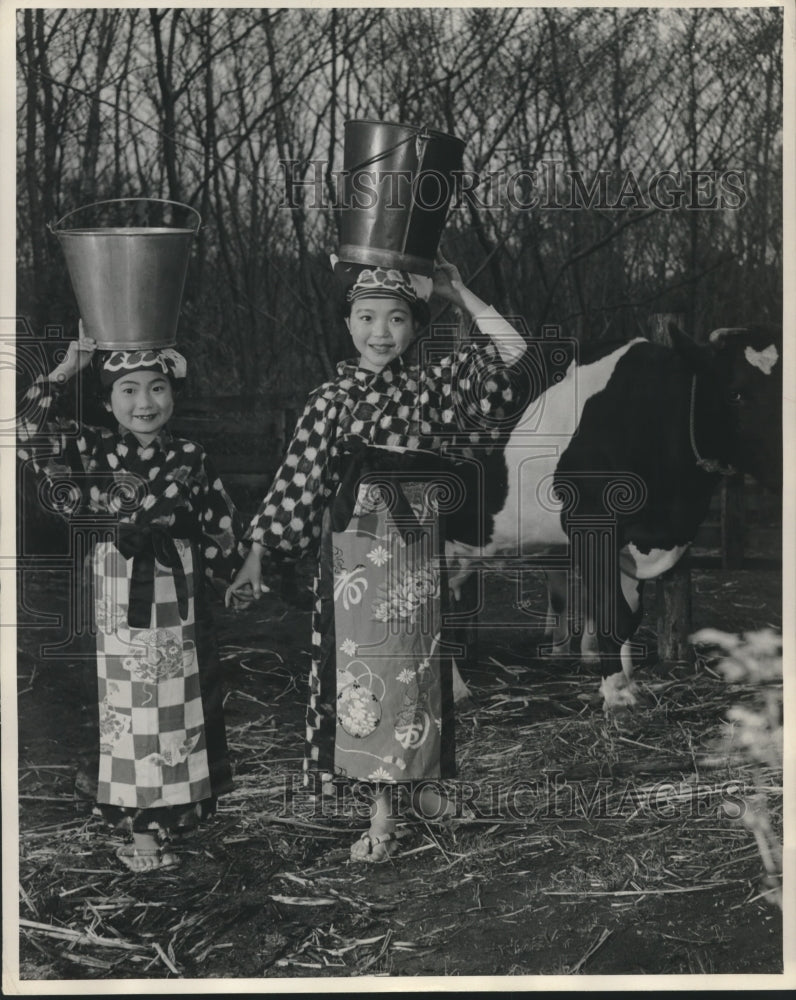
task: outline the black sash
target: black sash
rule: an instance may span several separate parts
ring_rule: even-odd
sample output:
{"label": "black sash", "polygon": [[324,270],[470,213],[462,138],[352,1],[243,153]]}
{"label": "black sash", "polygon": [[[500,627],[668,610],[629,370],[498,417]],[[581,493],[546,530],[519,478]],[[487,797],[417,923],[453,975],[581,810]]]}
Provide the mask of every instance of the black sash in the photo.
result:
{"label": "black sash", "polygon": [[187,620],[189,597],[188,588],[181,558],[175,544],[175,539],[187,541],[198,540],[200,534],[196,522],[195,516],[187,511],[178,511],[173,525],[154,524],[142,525],[119,522],[116,546],[125,559],[133,559],[129,596],[128,625],[134,628],[148,628],[151,620],[151,610],[154,599],[155,561],[172,569],[179,613],[182,620]]}
{"label": "black sash", "polygon": [[346,442],[345,449],[339,459],[340,482],[331,505],[332,531],[339,532],[345,530],[352,519],[360,483],[365,477],[375,489],[381,480],[385,484],[381,494],[403,538],[413,528],[419,528],[419,522],[410,504],[400,487],[402,476],[390,477],[394,473],[416,473],[423,478],[428,478],[443,467],[443,461],[438,456],[427,453],[390,451],[389,449],[370,447],[355,441]]}

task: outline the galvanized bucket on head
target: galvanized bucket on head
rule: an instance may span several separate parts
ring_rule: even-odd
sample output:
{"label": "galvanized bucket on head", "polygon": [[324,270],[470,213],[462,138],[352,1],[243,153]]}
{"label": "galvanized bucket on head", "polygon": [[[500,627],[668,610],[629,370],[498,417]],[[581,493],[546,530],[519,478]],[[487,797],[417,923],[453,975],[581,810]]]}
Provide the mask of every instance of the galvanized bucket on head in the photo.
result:
{"label": "galvanized bucket on head", "polygon": [[[164,199],[148,198],[122,198],[98,202],[73,210],[49,226],[62,246],[86,336],[94,338],[99,348],[107,350],[152,349],[175,345],[182,296],[192,242],[201,225],[200,214],[190,206]],[[69,217],[87,209],[121,202],[154,202],[166,205],[176,205],[193,213],[197,220],[195,228],[156,227],[152,226],[60,228]]]}
{"label": "galvanized bucket on head", "polygon": [[345,122],[344,159],[344,199],[341,220],[339,259],[345,262],[392,267],[427,276],[431,275],[454,188],[454,174],[462,168],[464,144],[459,138],[427,128],[359,119]]}

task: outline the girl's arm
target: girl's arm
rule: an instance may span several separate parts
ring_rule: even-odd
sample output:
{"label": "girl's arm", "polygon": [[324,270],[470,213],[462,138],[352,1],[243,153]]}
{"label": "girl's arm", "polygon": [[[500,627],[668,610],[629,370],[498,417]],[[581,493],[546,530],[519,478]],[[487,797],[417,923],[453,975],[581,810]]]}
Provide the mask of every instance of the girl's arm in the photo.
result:
{"label": "girl's arm", "polygon": [[422,378],[426,389],[426,400],[423,405],[428,423],[446,425],[455,432],[497,435],[503,421],[515,416],[527,397],[523,387],[523,366],[521,360],[526,350],[525,340],[507,321],[465,287],[455,266],[438,256],[435,274],[435,291],[458,307],[473,313],[480,330],[490,338],[489,342],[470,341],[453,353],[423,368]]}
{"label": "girl's arm", "polygon": [[456,267],[438,255],[434,275],[434,292],[474,318],[480,330],[488,336],[497,349],[503,362],[509,365],[515,362],[525,354],[526,344],[521,334],[492,307],[487,305],[477,296],[465,286]]}
{"label": "girl's arm", "polygon": [[[95,342],[81,336],[79,341],[70,343],[64,360],[46,376],[40,376],[26,392],[18,408],[17,436],[19,457],[32,466],[35,472],[53,482],[63,483],[70,473],[83,470],[85,462],[92,451],[94,440],[100,432],[60,413],[63,390],[70,379],[89,364],[95,348]],[[73,490],[59,489],[52,497],[59,500],[58,510],[67,516],[80,504],[81,488],[76,483]]]}
{"label": "girl's arm", "polygon": [[321,389],[312,394],[299,420],[282,464],[250,525],[249,534],[253,542],[297,559],[317,547],[320,537],[324,507],[330,495],[330,463],[333,453],[332,439],[337,413],[331,394]]}
{"label": "girl's arm", "polygon": [[329,467],[333,452],[332,437],[336,412],[331,393],[326,393],[323,387],[312,394],[298,423],[282,464],[249,527],[247,535],[251,540],[251,549],[226,596],[227,607],[236,595],[251,585],[254,599],[261,597],[262,559],[267,550],[298,558],[314,550],[320,539],[324,507],[330,495],[331,471]]}
{"label": "girl's arm", "polygon": [[204,454],[203,465],[205,476],[203,483],[203,508],[201,513],[202,539],[206,575],[227,581],[240,566],[246,554],[246,549],[240,541],[245,531],[245,524],[208,457]]}

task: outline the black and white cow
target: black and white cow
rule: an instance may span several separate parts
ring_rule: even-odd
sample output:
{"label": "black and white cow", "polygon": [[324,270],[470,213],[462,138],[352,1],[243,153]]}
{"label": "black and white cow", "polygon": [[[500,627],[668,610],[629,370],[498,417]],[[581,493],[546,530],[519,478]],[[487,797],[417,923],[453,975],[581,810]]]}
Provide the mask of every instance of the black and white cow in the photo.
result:
{"label": "black and white cow", "polygon": [[587,616],[593,623],[603,679],[601,687],[606,712],[635,703],[630,642],[641,620],[641,585],[673,567],[693,541],[721,475],[738,469],[775,491],[782,489],[782,331],[753,326],[713,331],[708,345],[698,345],[676,328],[670,328],[673,349],[642,339],[585,352],[532,400],[506,436],[503,451],[479,458],[481,485],[480,537],[475,538],[471,503],[450,518],[448,551],[453,591],[482,559],[501,556],[520,566],[522,558],[558,546],[568,553],[568,568],[548,573],[555,610],[564,616],[561,581],[578,576],[586,596]]}

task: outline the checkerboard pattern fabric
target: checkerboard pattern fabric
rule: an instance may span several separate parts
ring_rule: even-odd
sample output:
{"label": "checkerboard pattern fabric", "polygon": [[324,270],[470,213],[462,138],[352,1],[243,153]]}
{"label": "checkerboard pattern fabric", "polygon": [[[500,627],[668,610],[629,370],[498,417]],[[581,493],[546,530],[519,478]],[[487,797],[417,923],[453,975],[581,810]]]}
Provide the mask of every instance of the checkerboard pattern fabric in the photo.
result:
{"label": "checkerboard pattern fabric", "polygon": [[379,447],[441,453],[451,448],[495,444],[501,436],[501,422],[512,413],[518,402],[512,367],[504,362],[493,344],[470,343],[459,352],[424,367],[406,365],[400,357],[377,374],[346,361],[338,365],[338,377],[320,386],[309,398],[283,462],[250,527],[251,539],[269,548],[297,557],[318,550],[323,512],[339,481],[338,460],[349,440]]}
{"label": "checkerboard pattern fabric", "polygon": [[[194,601],[190,598],[187,621],[180,620],[172,572],[156,563],[155,592],[150,629],[130,629],[126,622],[132,560],[125,560],[111,542],[98,544],[94,553],[97,617],[97,664],[100,711],[100,762],[97,801],[117,806],[142,809],[198,802],[211,796],[199,672],[194,639]],[[177,542],[190,594],[193,590],[193,557],[190,544]]]}

